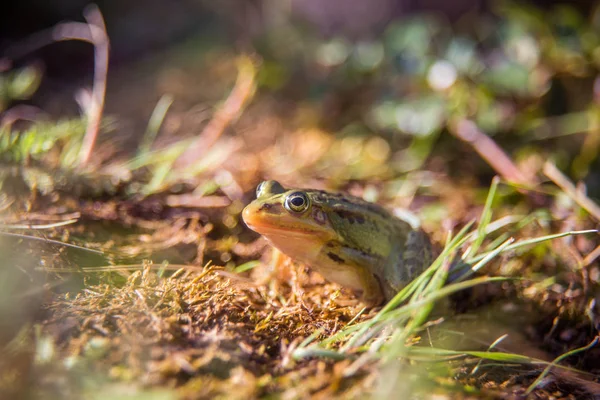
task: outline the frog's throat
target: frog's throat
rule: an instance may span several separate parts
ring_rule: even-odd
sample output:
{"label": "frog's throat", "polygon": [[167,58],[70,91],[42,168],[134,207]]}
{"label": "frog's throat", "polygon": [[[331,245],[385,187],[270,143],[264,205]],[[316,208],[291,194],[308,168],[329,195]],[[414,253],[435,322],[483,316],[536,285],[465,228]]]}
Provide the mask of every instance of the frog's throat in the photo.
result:
{"label": "frog's throat", "polygon": [[264,231],[260,232],[271,245],[279,250],[283,253],[301,262],[311,264],[316,261],[324,245],[324,243],[317,235],[303,232],[293,232],[291,231],[283,233],[279,231],[275,234],[270,234]]}

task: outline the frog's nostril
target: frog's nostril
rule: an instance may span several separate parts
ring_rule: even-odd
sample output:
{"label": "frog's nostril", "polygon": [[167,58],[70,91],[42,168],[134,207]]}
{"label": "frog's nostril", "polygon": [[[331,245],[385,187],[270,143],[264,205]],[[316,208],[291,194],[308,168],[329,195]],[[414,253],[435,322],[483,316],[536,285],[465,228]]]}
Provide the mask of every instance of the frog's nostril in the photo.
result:
{"label": "frog's nostril", "polygon": [[267,203],[263,204],[259,209],[259,211],[265,211],[269,210],[272,206],[271,204]]}

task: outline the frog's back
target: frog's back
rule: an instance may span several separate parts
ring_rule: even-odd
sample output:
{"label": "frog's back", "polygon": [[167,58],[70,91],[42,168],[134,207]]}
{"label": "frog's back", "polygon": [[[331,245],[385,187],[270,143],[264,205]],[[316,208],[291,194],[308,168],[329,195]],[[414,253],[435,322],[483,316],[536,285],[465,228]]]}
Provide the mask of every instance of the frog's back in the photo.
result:
{"label": "frog's back", "polygon": [[347,245],[363,250],[375,256],[384,258],[388,257],[394,243],[399,239],[405,238],[412,229],[408,223],[392,216],[387,210],[377,204],[371,203],[359,198],[345,194],[339,194],[316,190],[311,190],[310,195],[311,199],[328,215],[334,229],[343,239]]}
{"label": "frog's back", "polygon": [[390,299],[404,286],[428,267],[432,261],[432,252],[431,245],[428,235],[419,229],[414,229],[409,223],[394,216],[384,208],[376,204],[367,202],[359,198],[343,194],[337,194],[313,190],[310,195],[314,202],[322,207],[329,217],[334,228],[346,245],[365,255],[365,259],[371,260],[372,273],[379,279],[386,298]]}

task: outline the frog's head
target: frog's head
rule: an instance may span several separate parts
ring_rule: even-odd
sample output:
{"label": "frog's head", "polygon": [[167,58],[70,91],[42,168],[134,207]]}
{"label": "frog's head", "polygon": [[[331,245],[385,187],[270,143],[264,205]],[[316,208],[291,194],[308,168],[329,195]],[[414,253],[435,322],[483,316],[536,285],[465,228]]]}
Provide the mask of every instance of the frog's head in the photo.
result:
{"label": "frog's head", "polygon": [[318,201],[316,192],[312,190],[292,189],[286,189],[276,181],[271,180],[260,183],[256,190],[257,199],[244,208],[242,215],[244,221],[248,227],[264,236],[274,243],[299,240],[324,243],[337,237],[336,231],[332,227],[326,212]]}

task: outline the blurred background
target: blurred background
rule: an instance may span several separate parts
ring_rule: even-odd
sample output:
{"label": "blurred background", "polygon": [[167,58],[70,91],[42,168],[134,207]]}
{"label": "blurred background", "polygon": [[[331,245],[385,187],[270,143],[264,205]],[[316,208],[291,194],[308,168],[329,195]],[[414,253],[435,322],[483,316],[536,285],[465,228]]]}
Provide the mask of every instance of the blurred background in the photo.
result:
{"label": "blurred background", "polygon": [[[165,6],[163,2],[126,3],[98,2],[110,40],[110,61],[105,115],[118,117],[118,138],[130,152],[138,145],[153,110],[162,95],[172,96],[171,117],[161,128],[164,136],[197,134],[216,102],[224,98],[235,76],[231,69],[233,56],[242,52],[256,55],[260,59],[256,82],[260,101],[253,101],[252,108],[259,109],[262,101],[274,101],[273,114],[298,122],[294,128],[321,128],[336,134],[381,136],[392,146],[390,155],[396,172],[418,169],[433,150],[439,149],[454,171],[482,173],[487,180],[492,171],[475,157],[461,158],[461,151],[471,151],[462,144],[444,148],[445,135],[438,135],[465,119],[472,121],[510,153],[520,146],[518,157],[526,158],[528,149],[552,147],[552,155],[567,163],[574,178],[586,178],[592,194],[599,190],[590,172],[597,145],[589,146],[580,154],[583,134],[591,123],[586,112],[595,101],[594,87],[598,60],[598,15],[594,2],[581,0],[564,3],[556,1],[518,2],[462,0],[450,4],[442,1],[331,1],[324,5],[317,1],[222,1],[179,0]],[[0,18],[0,49],[6,68],[33,67],[39,89],[12,101],[26,101],[54,117],[76,115],[80,109],[74,100],[79,89],[91,86],[94,69],[93,47],[79,40],[48,44],[50,28],[63,20],[81,21],[86,2],[73,0],[48,3],[40,1],[5,2]],[[259,115],[258,111],[242,116],[243,121]],[[175,123],[175,113],[188,113]],[[191,115],[202,122],[193,125]],[[260,136],[251,140],[260,144]]]}

